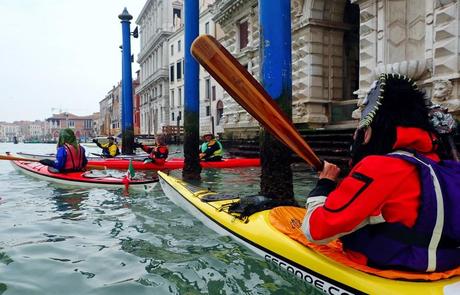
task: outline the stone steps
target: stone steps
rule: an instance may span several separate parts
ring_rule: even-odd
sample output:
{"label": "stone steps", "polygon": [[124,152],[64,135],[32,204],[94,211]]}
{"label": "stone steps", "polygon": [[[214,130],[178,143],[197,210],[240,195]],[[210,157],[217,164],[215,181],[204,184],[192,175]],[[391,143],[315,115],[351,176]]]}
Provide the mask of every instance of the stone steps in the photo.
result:
{"label": "stone steps", "polygon": [[[333,163],[339,166],[342,171],[342,176],[349,172],[349,151],[352,140],[354,129],[341,129],[333,130],[329,129],[325,130],[314,130],[300,129],[300,133],[306,141],[315,152],[320,159]],[[229,147],[228,148],[224,142],[224,149],[234,156],[241,157],[259,157],[259,140],[247,140],[245,141],[229,143]],[[306,166],[303,160],[294,153],[292,158],[293,162],[303,167]],[[457,133],[454,137],[454,141],[459,151],[460,151],[460,134]]]}
{"label": "stone steps", "polygon": [[[342,130],[300,130],[301,135],[321,159],[332,162],[338,165],[342,168],[346,168],[348,166],[349,154],[349,148],[351,144],[354,130],[348,129]],[[251,140],[251,141],[227,143],[223,142],[226,151],[230,153],[231,155],[241,157],[259,157],[259,144],[258,140]],[[293,162],[302,162],[303,160],[296,155],[293,155]]]}

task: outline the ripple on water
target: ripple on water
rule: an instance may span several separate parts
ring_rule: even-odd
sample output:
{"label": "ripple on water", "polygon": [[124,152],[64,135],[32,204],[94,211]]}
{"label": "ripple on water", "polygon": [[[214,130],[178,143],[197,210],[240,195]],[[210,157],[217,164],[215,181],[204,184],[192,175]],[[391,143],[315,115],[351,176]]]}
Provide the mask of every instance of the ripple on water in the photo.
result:
{"label": "ripple on water", "polygon": [[[125,198],[121,191],[113,190],[57,187],[44,181],[37,181],[14,170],[9,163],[0,161],[0,225],[0,294],[95,294],[99,295],[128,294],[312,294],[312,290],[303,286],[300,282],[281,271],[272,269],[264,260],[228,237],[222,237],[210,230],[189,214],[169,201],[158,185],[150,194],[134,193]],[[224,193],[241,195],[256,193],[259,189],[260,169],[203,170],[201,185]],[[54,151],[56,145],[12,145],[0,143],[0,154],[8,150],[46,153]],[[313,181],[310,172],[295,172],[295,189],[299,196],[305,195]]]}

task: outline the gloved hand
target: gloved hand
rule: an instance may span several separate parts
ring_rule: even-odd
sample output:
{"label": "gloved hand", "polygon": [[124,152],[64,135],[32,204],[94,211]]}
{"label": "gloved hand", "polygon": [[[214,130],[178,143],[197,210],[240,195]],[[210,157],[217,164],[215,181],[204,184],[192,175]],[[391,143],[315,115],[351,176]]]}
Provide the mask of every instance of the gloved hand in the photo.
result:
{"label": "gloved hand", "polygon": [[134,142],[133,147],[134,148],[142,148],[142,144],[137,142]]}
{"label": "gloved hand", "polygon": [[92,140],[93,143],[97,143],[98,141],[96,138]]}
{"label": "gloved hand", "polygon": [[50,166],[54,166],[54,161],[49,159],[43,159],[38,162],[41,163],[43,165]]}
{"label": "gloved hand", "polygon": [[154,159],[150,158],[147,158],[143,160],[143,162],[144,164],[151,163],[155,162]]}

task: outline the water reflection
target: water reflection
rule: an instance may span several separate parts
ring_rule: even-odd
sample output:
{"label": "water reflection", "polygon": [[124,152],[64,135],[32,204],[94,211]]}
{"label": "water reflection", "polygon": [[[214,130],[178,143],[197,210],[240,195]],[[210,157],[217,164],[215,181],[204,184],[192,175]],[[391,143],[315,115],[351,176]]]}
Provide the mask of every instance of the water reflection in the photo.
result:
{"label": "water reflection", "polygon": [[[195,218],[169,201],[159,185],[149,193],[130,193],[129,197],[123,196],[122,190],[108,190],[97,188],[65,188],[31,178],[14,171],[9,163],[3,161],[0,165],[0,196],[4,202],[0,207],[0,219],[2,223],[0,230],[0,294],[99,294],[103,295],[130,294],[312,294],[311,290],[288,274],[275,269],[254,253],[227,237],[220,236],[210,230]],[[207,169],[202,172],[202,181],[196,184],[226,194],[247,195],[259,192],[260,169],[256,168],[240,169]],[[294,172],[295,193],[303,199],[313,181],[308,171]],[[13,147],[24,151],[46,153],[46,145],[20,145]],[[11,147],[0,144],[0,151],[7,148],[12,151]],[[55,151],[55,145],[49,145],[50,152]],[[182,171],[175,171],[179,177]]]}
{"label": "water reflection", "polygon": [[83,212],[80,211],[83,204],[86,199],[88,199],[88,195],[89,191],[85,190],[67,190],[60,188],[55,188],[53,192],[53,198],[55,205],[54,210],[61,212],[60,218],[67,219],[76,220],[83,217]]}

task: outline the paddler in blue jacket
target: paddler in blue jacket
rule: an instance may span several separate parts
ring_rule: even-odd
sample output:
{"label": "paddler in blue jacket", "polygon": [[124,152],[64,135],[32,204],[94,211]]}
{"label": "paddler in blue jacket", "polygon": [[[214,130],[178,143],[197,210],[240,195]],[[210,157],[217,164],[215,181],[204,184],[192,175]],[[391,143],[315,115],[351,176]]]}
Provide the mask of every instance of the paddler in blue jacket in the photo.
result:
{"label": "paddler in blue jacket", "polygon": [[[446,271],[460,266],[460,163],[441,158],[440,148],[444,143],[439,140],[441,132],[433,124],[433,107],[427,108],[424,94],[411,79],[397,74],[382,74],[375,83],[365,99],[359,126],[355,133],[352,149],[352,171],[339,183],[338,178],[340,170],[337,166],[326,162],[317,185],[309,195],[306,202],[307,213],[303,222],[302,228],[308,240],[320,244],[339,238],[347,257],[357,263],[381,269],[393,269],[420,272],[431,272]],[[444,118],[441,127],[452,123],[452,117],[446,113],[436,113]],[[452,155],[456,153],[454,147]]]}
{"label": "paddler in blue jacket", "polygon": [[40,160],[39,162],[44,165],[49,166],[49,171],[55,173],[63,173],[68,172],[81,171],[85,168],[87,163],[87,159],[85,153],[85,149],[79,145],[76,139],[74,132],[69,128],[61,129],[57,146],[56,160],[54,161],[47,159]]}
{"label": "paddler in blue jacket", "polygon": [[220,161],[222,160],[223,150],[222,144],[217,140],[213,134],[209,133],[204,135],[202,137],[205,142],[201,145],[200,150],[199,156],[202,161],[214,162],[215,161]]}

